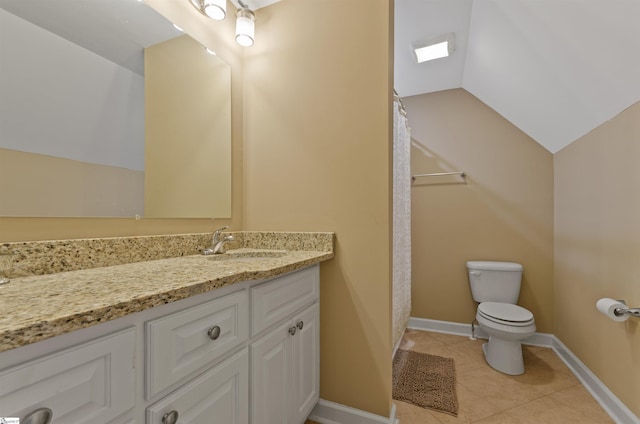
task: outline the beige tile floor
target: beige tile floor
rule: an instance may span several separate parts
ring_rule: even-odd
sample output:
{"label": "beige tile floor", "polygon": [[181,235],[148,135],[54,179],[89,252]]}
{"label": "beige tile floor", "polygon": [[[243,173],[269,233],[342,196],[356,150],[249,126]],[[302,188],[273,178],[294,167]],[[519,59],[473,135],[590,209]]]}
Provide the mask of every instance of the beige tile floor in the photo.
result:
{"label": "beige tile floor", "polygon": [[[461,423],[496,424],[597,424],[614,423],[610,418],[553,351],[549,348],[522,346],[526,371],[522,376],[508,376],[492,369],[485,362],[481,347],[486,340],[480,339],[473,341],[467,337],[407,329],[399,348],[453,358],[455,362],[459,410],[458,417],[422,408],[408,403],[393,400],[397,407],[397,417],[401,424],[438,424]],[[304,424],[318,424],[309,420]]]}
{"label": "beige tile floor", "polygon": [[458,417],[426,409],[396,400],[397,414],[401,424],[438,424],[461,423],[496,424],[595,424],[614,423],[554,352],[548,348],[523,346],[523,351],[526,373],[520,376],[508,376],[492,369],[485,362],[481,347],[486,340],[471,340],[467,337],[407,329],[399,348],[453,358],[455,362],[459,408]]}

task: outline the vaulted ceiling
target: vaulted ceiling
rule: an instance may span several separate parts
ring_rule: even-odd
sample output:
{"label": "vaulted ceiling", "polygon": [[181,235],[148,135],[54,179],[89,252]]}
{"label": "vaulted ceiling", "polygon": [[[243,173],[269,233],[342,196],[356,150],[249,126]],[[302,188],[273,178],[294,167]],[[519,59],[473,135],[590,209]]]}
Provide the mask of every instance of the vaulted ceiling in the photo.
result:
{"label": "vaulted ceiling", "polygon": [[[463,88],[478,98],[553,153],[566,146],[640,100],[640,0],[395,0],[395,87],[401,97],[411,96],[454,88]],[[131,9],[145,9],[131,0],[113,0],[101,11],[92,4],[96,19],[82,21],[85,25],[77,42],[86,47],[100,33],[130,33],[131,38],[141,38],[134,34],[137,28],[158,28],[160,38],[175,36],[177,32],[162,19],[152,22],[149,17],[133,17]],[[420,64],[415,62],[411,48],[413,42],[451,32],[455,34],[456,50],[450,57]],[[58,11],[53,2],[30,0],[0,0],[0,6],[22,16],[30,15],[46,28]],[[111,13],[127,16],[126,27],[113,28],[100,26],[102,17]],[[254,10],[281,0],[245,0],[246,4]],[[131,66],[132,53],[120,58],[114,53],[114,61]],[[55,30],[66,31],[73,37],[72,24],[68,22]],[[67,0],[66,6],[85,4],[79,0]],[[238,0],[231,0],[238,7]]]}
{"label": "vaulted ceiling", "polygon": [[[455,88],[463,88],[478,98],[553,153],[558,151],[640,100],[640,0],[395,0],[395,87],[401,97],[410,96]],[[455,33],[456,50],[450,57],[419,64],[413,58],[411,44],[416,41],[449,32]]]}
{"label": "vaulted ceiling", "polygon": [[131,0],[111,0],[107,1],[77,0],[49,1],[45,0],[0,0],[0,8],[55,34],[142,75],[143,71],[143,48],[178,36],[182,33],[171,25],[165,18],[143,3]]}

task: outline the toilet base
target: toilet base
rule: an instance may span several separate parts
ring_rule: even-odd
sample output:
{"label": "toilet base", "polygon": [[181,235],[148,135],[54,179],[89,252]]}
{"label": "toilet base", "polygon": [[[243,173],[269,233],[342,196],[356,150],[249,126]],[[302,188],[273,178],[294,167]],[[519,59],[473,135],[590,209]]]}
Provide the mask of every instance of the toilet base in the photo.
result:
{"label": "toilet base", "polygon": [[524,366],[522,353],[522,349],[520,341],[498,339],[494,337],[490,336],[488,342],[483,344],[482,347],[486,361],[493,368],[503,373],[510,375],[520,375],[524,373]]}

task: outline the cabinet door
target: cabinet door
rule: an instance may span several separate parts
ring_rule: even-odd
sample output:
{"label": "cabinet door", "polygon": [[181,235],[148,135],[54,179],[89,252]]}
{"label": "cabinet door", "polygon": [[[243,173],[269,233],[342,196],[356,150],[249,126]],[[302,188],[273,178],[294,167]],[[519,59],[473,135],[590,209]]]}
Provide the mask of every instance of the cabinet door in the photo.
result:
{"label": "cabinet door", "polygon": [[248,352],[246,348],[167,396],[147,409],[147,424],[162,424],[165,414],[177,413],[179,424],[248,424],[249,420],[248,415],[249,400],[248,385]]}
{"label": "cabinet door", "polygon": [[304,422],[319,399],[319,305],[316,303],[308,308],[296,317],[294,321],[297,331],[291,339],[294,345],[294,362],[295,366],[293,391],[291,395],[293,400],[293,424],[300,424]]}
{"label": "cabinet door", "polygon": [[53,413],[52,424],[105,423],[135,406],[135,376],[134,363],[135,333],[134,329],[128,329],[42,358],[25,364],[14,367],[0,373],[0,416],[23,417],[34,410],[41,408],[50,408]]}
{"label": "cabinet door", "polygon": [[252,424],[291,424],[291,403],[290,392],[292,383],[293,367],[293,345],[290,338],[294,337],[289,333],[292,323],[288,322],[263,336],[251,346],[252,380]]}

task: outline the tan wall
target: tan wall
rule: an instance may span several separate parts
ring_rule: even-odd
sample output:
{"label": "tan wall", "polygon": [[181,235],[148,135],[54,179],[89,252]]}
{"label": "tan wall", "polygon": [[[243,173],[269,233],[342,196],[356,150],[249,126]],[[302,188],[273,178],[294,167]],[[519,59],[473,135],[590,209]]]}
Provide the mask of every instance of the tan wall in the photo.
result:
{"label": "tan wall", "polygon": [[144,217],[158,217],[229,218],[231,214],[231,75],[230,66],[217,57],[206,52],[202,45],[189,36],[184,35],[146,48],[144,53],[145,69],[145,166]]}
{"label": "tan wall", "polygon": [[[0,242],[58,239],[181,233],[210,231],[217,226],[231,225],[232,229],[242,229],[242,184],[243,172],[242,165],[243,109],[242,56],[241,49],[234,41],[235,22],[233,18],[214,23],[197,12],[188,1],[145,0],[145,2],[182,28],[201,43],[214,49],[223,60],[231,65],[232,74],[232,219],[151,219],[135,220],[131,218],[16,218],[0,217]],[[228,10],[233,10],[232,4],[228,1]]]}
{"label": "tan wall", "polygon": [[245,52],[245,228],[252,230],[335,231],[337,235],[336,257],[321,266],[321,397],[388,417],[391,399],[390,228],[390,174],[392,82],[392,0],[354,0],[346,1],[286,0],[257,12],[256,44]]}
{"label": "tan wall", "polygon": [[39,216],[125,216],[132,217],[143,213],[144,172],[109,166],[101,165],[0,148],[0,216],[31,216],[36,210]]}
{"label": "tan wall", "polygon": [[518,262],[524,265],[523,285],[519,303],[533,312],[539,332],[552,332],[553,318],[553,161],[550,153],[464,89],[456,89],[402,99],[407,108],[412,134],[412,173],[464,171],[469,175],[465,185],[459,177],[420,178],[412,186],[412,316],[447,321],[470,323],[474,318],[476,306],[471,296],[465,264],[467,260],[497,260]]}
{"label": "tan wall", "polygon": [[555,274],[554,298],[556,315],[554,332],[589,368],[601,380],[639,417],[640,410],[640,320],[635,317],[624,323],[613,322],[595,310],[595,302],[602,297],[625,299],[632,307],[640,307],[640,273],[637,268],[640,257],[640,174],[637,169],[640,156],[640,102],[554,155],[555,191]]}

